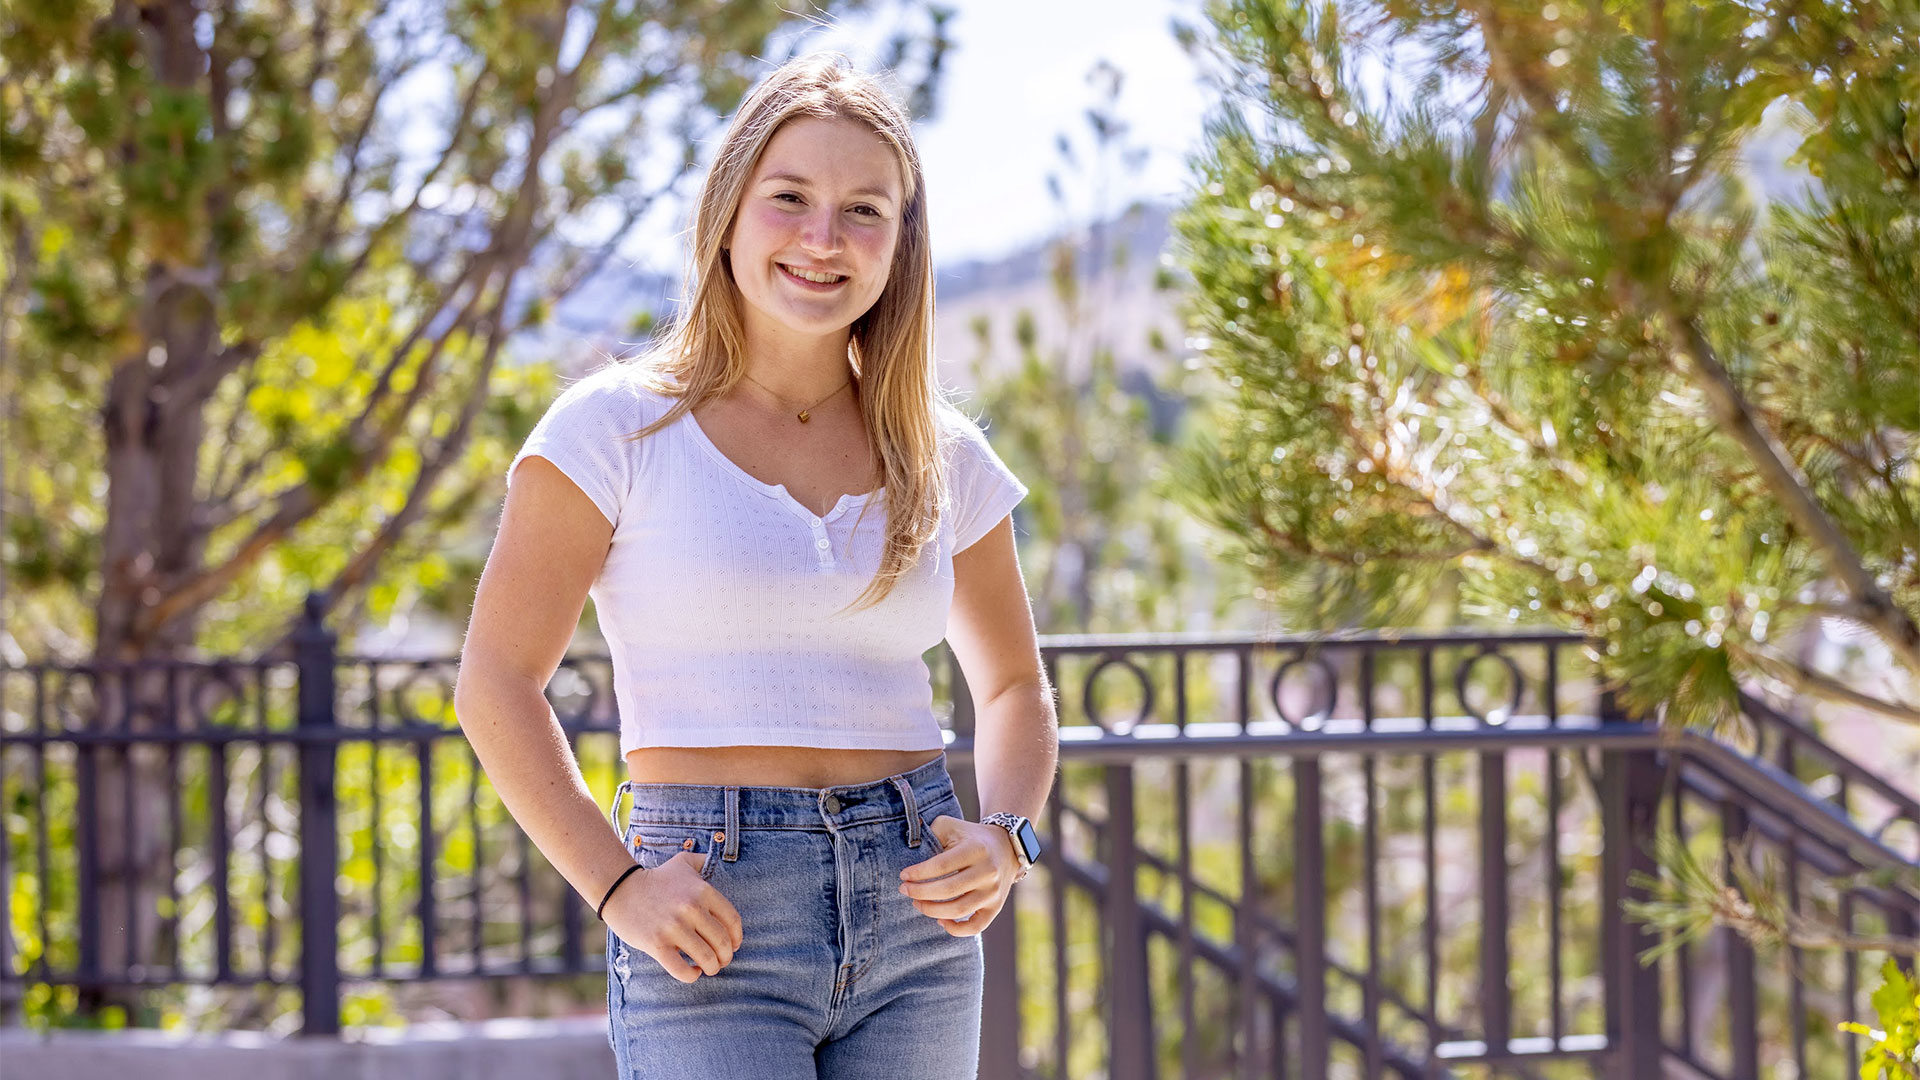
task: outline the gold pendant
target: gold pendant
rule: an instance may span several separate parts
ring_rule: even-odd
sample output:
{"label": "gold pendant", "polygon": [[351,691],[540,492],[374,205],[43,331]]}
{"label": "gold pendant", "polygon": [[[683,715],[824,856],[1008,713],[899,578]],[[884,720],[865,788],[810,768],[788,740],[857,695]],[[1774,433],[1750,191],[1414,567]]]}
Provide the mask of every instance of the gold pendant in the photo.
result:
{"label": "gold pendant", "polygon": [[810,415],[810,410],[806,411],[803,411],[798,414],[798,418],[800,422],[805,423],[809,421]]}

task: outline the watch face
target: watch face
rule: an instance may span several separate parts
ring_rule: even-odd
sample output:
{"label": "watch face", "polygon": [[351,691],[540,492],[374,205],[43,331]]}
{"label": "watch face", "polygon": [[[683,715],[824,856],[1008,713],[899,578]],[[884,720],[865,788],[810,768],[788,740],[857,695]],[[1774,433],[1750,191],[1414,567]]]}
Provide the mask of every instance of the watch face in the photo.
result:
{"label": "watch face", "polygon": [[1036,862],[1042,849],[1037,833],[1030,821],[1024,821],[1018,829],[1018,838],[1029,862]]}

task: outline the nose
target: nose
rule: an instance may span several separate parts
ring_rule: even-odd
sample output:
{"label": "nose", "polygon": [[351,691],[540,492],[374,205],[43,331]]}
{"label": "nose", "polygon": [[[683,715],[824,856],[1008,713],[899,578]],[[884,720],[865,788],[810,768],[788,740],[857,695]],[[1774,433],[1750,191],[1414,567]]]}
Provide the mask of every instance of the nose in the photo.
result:
{"label": "nose", "polygon": [[825,255],[835,255],[841,248],[841,228],[837,213],[828,207],[807,215],[802,225],[800,238],[802,243],[810,252]]}

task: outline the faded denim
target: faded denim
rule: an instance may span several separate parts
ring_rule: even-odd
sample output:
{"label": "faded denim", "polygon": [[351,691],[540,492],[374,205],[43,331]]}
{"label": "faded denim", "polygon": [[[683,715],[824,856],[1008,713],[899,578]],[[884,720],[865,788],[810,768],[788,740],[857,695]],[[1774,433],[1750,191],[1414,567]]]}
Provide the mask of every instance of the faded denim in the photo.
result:
{"label": "faded denim", "polygon": [[977,1074],[984,963],[981,938],[952,936],[898,891],[900,870],[938,854],[940,842],[924,825],[942,815],[964,816],[943,757],[910,771],[866,784],[818,789],[623,783],[620,792],[632,792],[633,803],[624,837],[643,867],[655,867],[685,849],[708,855],[702,875],[739,910],[743,944],[720,973],[681,984],[647,955],[608,933],[607,971],[610,1036],[621,1080],[972,1080]]}

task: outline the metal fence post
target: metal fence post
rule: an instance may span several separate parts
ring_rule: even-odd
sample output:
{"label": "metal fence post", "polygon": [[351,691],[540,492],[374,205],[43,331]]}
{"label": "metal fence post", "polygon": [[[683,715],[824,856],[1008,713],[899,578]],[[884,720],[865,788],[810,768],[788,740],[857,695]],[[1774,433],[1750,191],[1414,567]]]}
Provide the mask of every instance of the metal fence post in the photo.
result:
{"label": "metal fence post", "polygon": [[[1015,1080],[1022,1075],[1019,1063],[1019,994],[1017,964],[1017,912],[1019,888],[982,938],[985,966],[979,1064],[979,1075],[988,1080]],[[952,708],[952,729],[956,738],[971,747],[974,735],[974,701],[957,658],[948,647],[942,650],[949,677],[949,698]],[[965,764],[949,764],[949,771],[967,817],[977,821],[984,808],[977,804],[977,777],[970,753]]]}
{"label": "metal fence post", "polygon": [[21,1023],[23,1008],[24,988],[21,982],[9,977],[14,974],[13,916],[12,912],[13,874],[9,857],[10,839],[0,837],[0,1028],[16,1027]]}
{"label": "metal fence post", "polygon": [[309,593],[302,622],[291,638],[298,675],[298,727],[303,739],[299,744],[300,847],[302,1035],[331,1036],[340,1032],[340,983],[338,967],[338,852],[335,780],[337,747],[331,736],[334,725],[336,638],[323,624],[324,594]]}
{"label": "metal fence post", "polygon": [[1330,1026],[1326,996],[1327,991],[1326,914],[1327,899],[1321,762],[1317,756],[1295,755],[1292,765],[1295,806],[1294,820],[1296,932],[1296,976],[1300,1021],[1300,1076],[1320,1078],[1327,1077],[1330,1059]]}
{"label": "metal fence post", "polygon": [[988,1080],[1018,1080],[1022,1075],[1019,1052],[1020,1048],[1017,912],[1019,893],[1017,886],[1004,908],[983,936],[985,965],[979,1076]]}
{"label": "metal fence post", "polygon": [[[1758,987],[1756,975],[1756,953],[1752,943],[1730,926],[1721,926],[1718,932],[1723,935],[1729,1007],[1729,1040],[1732,1057],[1732,1080],[1757,1080],[1761,1076]],[[1729,888],[1735,884],[1734,870],[1738,856],[1736,844],[1746,836],[1749,826],[1748,816],[1744,808],[1731,801],[1721,803],[1723,852],[1726,860],[1726,880]]]}
{"label": "metal fence post", "polygon": [[1139,860],[1137,848],[1134,777],[1132,765],[1105,765],[1108,812],[1108,880],[1104,900],[1110,985],[1108,1031],[1111,1056],[1109,1075],[1117,1080],[1150,1080],[1158,1073],[1147,956],[1147,931],[1142,918],[1137,883]]}
{"label": "metal fence post", "polygon": [[1489,1053],[1505,1053],[1509,1048],[1512,1032],[1510,977],[1510,940],[1511,904],[1507,850],[1508,832],[1507,756],[1503,750],[1479,754],[1480,806],[1480,837],[1481,947],[1479,961],[1479,999],[1484,1037]]}
{"label": "metal fence post", "polygon": [[1647,890],[1628,882],[1634,872],[1656,875],[1658,870],[1652,851],[1659,810],[1660,768],[1655,751],[1647,750],[1603,751],[1603,891],[1602,934],[1606,958],[1606,1030],[1612,1061],[1611,1076],[1624,1080],[1639,1080],[1660,1075],[1663,1053],[1661,987],[1659,967],[1642,965],[1638,955],[1658,943],[1659,937],[1640,923],[1627,918],[1621,904],[1627,899],[1649,899]]}
{"label": "metal fence post", "polygon": [[[1887,912],[1889,934],[1896,937],[1912,938],[1920,934],[1920,908],[1910,907],[1895,907]],[[1920,955],[1910,955],[1905,957],[1894,957],[1895,961],[1907,972],[1910,978],[1920,978]]]}

